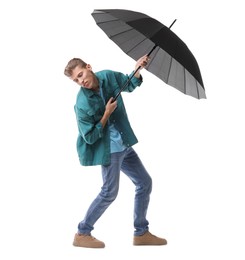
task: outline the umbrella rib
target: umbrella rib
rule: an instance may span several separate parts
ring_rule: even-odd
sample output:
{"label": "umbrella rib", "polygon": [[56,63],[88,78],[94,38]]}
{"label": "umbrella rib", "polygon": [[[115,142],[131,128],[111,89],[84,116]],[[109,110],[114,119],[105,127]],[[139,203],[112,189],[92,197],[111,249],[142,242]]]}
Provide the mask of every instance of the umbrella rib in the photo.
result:
{"label": "umbrella rib", "polygon": [[[156,50],[154,54],[151,58],[148,65],[147,65],[146,69],[150,66],[154,59],[157,55],[160,49],[159,45],[158,47],[157,45]],[[164,60],[162,60],[161,65],[160,67],[159,65],[158,74],[161,72],[163,66],[162,66],[164,62]]]}
{"label": "umbrella rib", "polygon": [[127,53],[127,54],[137,47],[143,42],[148,39],[146,38],[143,39],[143,40],[138,43],[125,53]]}
{"label": "umbrella rib", "polygon": [[[131,49],[125,52],[127,54],[137,47],[143,42],[146,40],[147,40],[149,39],[145,37],[145,38],[132,47]],[[115,34],[111,36],[107,36],[111,39],[112,39],[117,36],[126,32],[128,32],[133,30],[135,29],[128,29],[130,30],[126,30],[122,32]],[[127,41],[126,39],[125,43]]]}
{"label": "umbrella rib", "polygon": [[172,58],[173,60],[172,56],[170,56],[171,58],[169,69],[167,79],[167,83],[168,83],[171,69],[172,65]]}
{"label": "umbrella rib", "polygon": [[186,95],[186,70],[183,65],[184,73],[184,92]]}
{"label": "umbrella rib", "polygon": [[[155,54],[151,57],[149,62],[147,66],[148,67],[149,67],[156,56],[160,48],[159,46],[156,46],[157,50],[156,48]],[[159,72],[161,69],[162,68],[159,68]]]}
{"label": "umbrella rib", "polygon": [[115,37],[126,32],[128,32],[133,30],[135,29],[130,28],[130,29],[123,31],[113,35],[109,36],[108,36],[111,40],[114,36]]}
{"label": "umbrella rib", "polygon": [[196,79],[196,85],[197,91],[198,99],[200,99],[199,89],[198,88],[198,83]]}
{"label": "umbrella rib", "polygon": [[102,24],[108,23],[109,22],[120,21],[120,19],[116,18],[117,19],[113,19],[102,22],[98,22],[96,23],[97,25]]}

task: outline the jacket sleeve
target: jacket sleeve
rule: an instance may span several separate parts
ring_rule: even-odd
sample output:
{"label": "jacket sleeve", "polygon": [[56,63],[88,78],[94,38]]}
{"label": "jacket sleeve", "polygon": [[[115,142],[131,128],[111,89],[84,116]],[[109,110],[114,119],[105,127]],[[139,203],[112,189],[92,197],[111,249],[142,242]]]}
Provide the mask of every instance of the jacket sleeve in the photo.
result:
{"label": "jacket sleeve", "polygon": [[81,109],[75,106],[75,110],[78,128],[80,136],[82,137],[87,144],[93,144],[99,139],[103,137],[103,127],[99,119],[96,123],[96,121],[92,110],[87,112],[87,113]]}
{"label": "jacket sleeve", "polygon": [[[128,84],[123,91],[126,92],[132,92],[138,86],[140,86],[143,81],[143,79],[141,75],[140,78],[137,78],[133,76]],[[116,72],[116,77],[118,84],[119,82],[120,87],[123,87],[131,76],[133,75],[134,71],[129,75],[123,75],[125,74],[118,72],[117,74]]]}

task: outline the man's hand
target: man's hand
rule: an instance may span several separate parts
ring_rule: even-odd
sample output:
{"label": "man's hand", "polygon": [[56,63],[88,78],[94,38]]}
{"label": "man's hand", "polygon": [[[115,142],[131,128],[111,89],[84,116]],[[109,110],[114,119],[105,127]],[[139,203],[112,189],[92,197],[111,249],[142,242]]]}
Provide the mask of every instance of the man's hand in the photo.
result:
{"label": "man's hand", "polygon": [[106,105],[105,113],[108,113],[110,116],[116,108],[117,106],[117,101],[112,101],[115,99],[111,98],[110,98]]}
{"label": "man's hand", "polygon": [[151,59],[146,55],[145,55],[139,59],[136,63],[135,67],[135,71],[137,70],[140,65],[140,69],[136,72],[134,76],[138,78],[140,78],[140,70],[146,67],[148,63],[148,61]]}
{"label": "man's hand", "polygon": [[114,99],[112,98],[114,97],[110,98],[106,105],[104,114],[100,121],[103,127],[107,124],[106,123],[108,120],[111,114],[113,113],[117,106],[117,101],[113,101]]}

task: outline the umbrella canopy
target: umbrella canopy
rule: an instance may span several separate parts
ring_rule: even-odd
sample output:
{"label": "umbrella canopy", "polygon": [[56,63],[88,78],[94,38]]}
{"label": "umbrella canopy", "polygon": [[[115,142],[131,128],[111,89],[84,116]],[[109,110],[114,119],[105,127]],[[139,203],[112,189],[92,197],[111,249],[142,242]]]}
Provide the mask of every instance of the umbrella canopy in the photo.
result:
{"label": "umbrella canopy", "polygon": [[194,56],[183,41],[167,27],[155,19],[145,14],[128,10],[113,9],[94,10],[92,15],[95,20],[97,25],[106,33],[109,38],[113,41],[128,55],[135,60],[137,60],[141,57],[146,54],[151,57],[150,61],[146,67],[146,69],[162,80],[167,84],[177,89],[183,93],[199,99],[206,98],[204,86],[198,64]]}

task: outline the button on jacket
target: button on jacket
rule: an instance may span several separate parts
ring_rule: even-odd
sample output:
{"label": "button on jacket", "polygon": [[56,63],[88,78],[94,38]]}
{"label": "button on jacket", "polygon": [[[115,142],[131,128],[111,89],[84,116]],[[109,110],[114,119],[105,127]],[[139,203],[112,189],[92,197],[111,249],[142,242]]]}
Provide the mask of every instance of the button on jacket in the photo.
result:
{"label": "button on jacket", "polygon": [[[98,165],[110,165],[110,133],[108,124],[103,128],[100,121],[105,111],[105,104],[100,94],[88,89],[81,87],[77,95],[76,103],[74,108],[75,110],[79,134],[77,140],[77,151],[81,165],[87,166]],[[126,147],[129,147],[137,143],[138,141],[130,125],[121,94],[117,100],[117,108],[111,115],[109,120],[115,127],[121,135],[123,142]],[[110,98],[115,96],[131,75],[125,75],[119,72],[108,70],[103,70],[95,74],[99,82],[99,86],[102,91],[106,103]],[[131,92],[138,86],[140,86],[142,82],[142,77],[139,78],[133,77],[124,91]]]}

